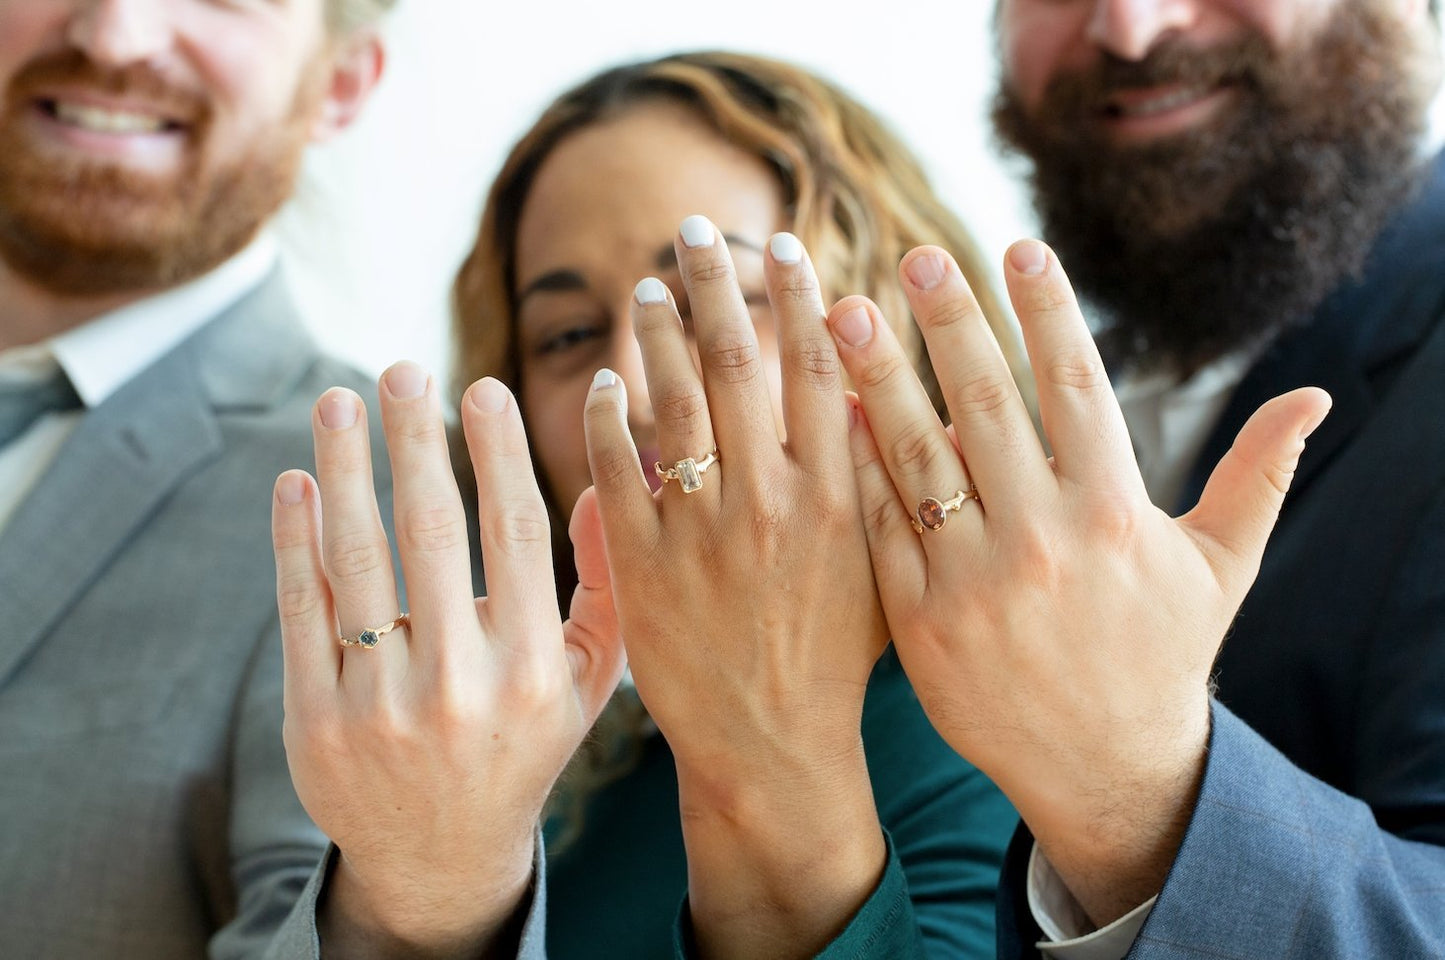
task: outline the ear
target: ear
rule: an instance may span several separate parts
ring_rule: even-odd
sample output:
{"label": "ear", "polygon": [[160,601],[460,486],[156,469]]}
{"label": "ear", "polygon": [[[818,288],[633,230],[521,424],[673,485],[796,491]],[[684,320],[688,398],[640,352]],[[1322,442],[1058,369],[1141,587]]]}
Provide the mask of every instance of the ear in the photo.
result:
{"label": "ear", "polygon": [[386,59],[385,45],[378,30],[363,28],[334,42],[322,104],[312,130],[312,142],[325,142],[350,126],[355,120],[383,75]]}

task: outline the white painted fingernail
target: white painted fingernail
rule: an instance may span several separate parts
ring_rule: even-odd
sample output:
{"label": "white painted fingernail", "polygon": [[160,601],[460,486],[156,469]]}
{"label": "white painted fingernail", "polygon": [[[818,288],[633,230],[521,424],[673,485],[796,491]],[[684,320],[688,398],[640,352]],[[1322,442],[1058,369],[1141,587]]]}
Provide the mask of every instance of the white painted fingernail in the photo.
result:
{"label": "white painted fingernail", "polygon": [[797,237],[790,233],[780,232],[772,237],[769,244],[771,255],[775,261],[787,264],[795,264],[801,261],[803,254],[803,246]]}
{"label": "white painted fingernail", "polygon": [[649,277],[640,281],[635,288],[635,298],[639,304],[651,304],[667,302],[667,287],[657,278]]}
{"label": "white painted fingernail", "polygon": [[592,390],[597,390],[614,387],[618,383],[619,379],[616,373],[607,368],[601,368],[596,373],[592,385]]}
{"label": "white painted fingernail", "polygon": [[716,231],[710,220],[700,215],[694,215],[686,218],[680,226],[680,233],[685,245],[689,248],[694,248],[712,246],[715,241]]}

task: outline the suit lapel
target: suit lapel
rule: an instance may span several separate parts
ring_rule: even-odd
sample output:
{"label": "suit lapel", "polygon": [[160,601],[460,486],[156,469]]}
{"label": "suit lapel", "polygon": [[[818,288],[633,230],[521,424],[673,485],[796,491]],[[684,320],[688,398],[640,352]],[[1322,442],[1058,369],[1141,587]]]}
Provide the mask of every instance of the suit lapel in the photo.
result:
{"label": "suit lapel", "polygon": [[[103,404],[85,414],[54,463],[0,534],[0,608],[5,614],[0,634],[0,685],[180,485],[224,451],[217,409],[266,406],[277,400],[316,354],[296,322],[277,275],[133,380]],[[117,629],[134,629],[134,625],[116,624]]]}

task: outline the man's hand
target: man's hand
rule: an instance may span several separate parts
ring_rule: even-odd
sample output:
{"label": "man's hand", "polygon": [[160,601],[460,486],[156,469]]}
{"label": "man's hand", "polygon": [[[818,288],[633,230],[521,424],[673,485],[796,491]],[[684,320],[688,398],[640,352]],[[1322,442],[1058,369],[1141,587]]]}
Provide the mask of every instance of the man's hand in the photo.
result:
{"label": "man's hand", "polygon": [[1253,580],[1304,441],[1328,410],[1328,395],[1309,388],[1276,399],[1256,413],[1214,475],[1197,509],[1175,521],[1150,504],[1106,373],[1058,261],[1044,245],[1026,240],[1009,251],[1006,278],[1037,378],[1041,418],[1054,456],[1048,459],[979,308],[952,259],[936,248],[919,248],[905,257],[900,273],[953,417],[949,431],[938,419],[874,304],[852,297],[836,306],[828,319],[865,411],[852,436],[875,575],[898,653],[932,721],[953,747],[993,778],[1015,804],[1046,854],[1096,924],[1108,923],[1161,890],[1197,797],[1209,729],[1209,675],[1223,635]]}
{"label": "man's hand", "polygon": [[397,584],[373,486],[364,407],[354,393],[336,388],[320,398],[313,417],[319,484],[298,470],[282,475],[276,486],[273,523],[285,663],[285,742],[293,781],[305,809],[341,852],[317,911],[324,955],[345,957],[475,957],[506,948],[516,926],[508,923],[529,887],[539,813],[550,788],[612,691],[622,671],[622,655],[596,506],[579,505],[572,524],[580,583],[565,625],[555,607],[548,518],[533,475],[521,419],[510,395],[497,381],[480,381],[469,390],[460,410],[478,483],[483,556],[490,596],[474,600],[464,512],[451,470],[436,386],[420,368],[406,362],[390,368],[380,383],[381,406],[394,479],[395,530],[410,603],[409,622],[369,648],[337,643],[399,616]]}

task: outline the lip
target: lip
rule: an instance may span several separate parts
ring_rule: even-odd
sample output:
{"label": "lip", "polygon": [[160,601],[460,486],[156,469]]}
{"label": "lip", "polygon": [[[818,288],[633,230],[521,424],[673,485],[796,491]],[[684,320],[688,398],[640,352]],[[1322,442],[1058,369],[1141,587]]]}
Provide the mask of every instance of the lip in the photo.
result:
{"label": "lip", "polygon": [[[86,92],[54,90],[31,98],[29,110],[25,111],[26,126],[37,149],[57,156],[105,161],[152,172],[168,172],[178,165],[189,139],[190,126],[171,117],[168,112],[148,104]],[[154,117],[164,125],[158,130],[105,131],[87,128],[60,118],[55,110],[57,101],[85,108]]]}
{"label": "lip", "polygon": [[1227,82],[1208,88],[1193,88],[1178,84],[1149,88],[1138,88],[1114,91],[1103,111],[1104,123],[1114,139],[1121,142],[1146,142],[1190,132],[1206,125],[1233,101],[1237,94],[1237,88]]}

